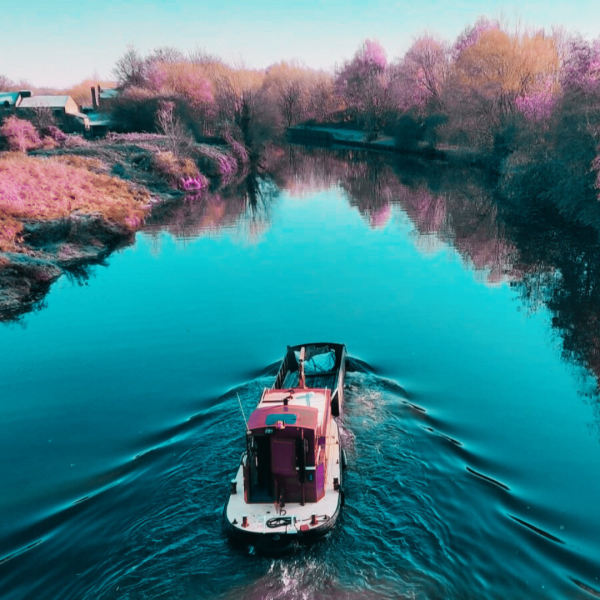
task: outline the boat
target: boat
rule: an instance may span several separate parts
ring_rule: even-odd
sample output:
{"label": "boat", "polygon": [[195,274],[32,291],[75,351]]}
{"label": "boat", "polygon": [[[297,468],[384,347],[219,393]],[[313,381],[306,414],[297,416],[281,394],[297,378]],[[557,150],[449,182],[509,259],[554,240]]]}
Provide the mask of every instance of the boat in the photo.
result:
{"label": "boat", "polygon": [[224,509],[225,528],[232,538],[256,547],[271,550],[322,537],[334,528],[344,502],[343,471],[347,459],[341,443],[339,426],[335,418],[341,415],[343,405],[346,350],[344,344],[315,343],[288,347],[271,389],[265,388],[258,404],[247,420],[245,448],[235,476],[231,481],[229,497]]}

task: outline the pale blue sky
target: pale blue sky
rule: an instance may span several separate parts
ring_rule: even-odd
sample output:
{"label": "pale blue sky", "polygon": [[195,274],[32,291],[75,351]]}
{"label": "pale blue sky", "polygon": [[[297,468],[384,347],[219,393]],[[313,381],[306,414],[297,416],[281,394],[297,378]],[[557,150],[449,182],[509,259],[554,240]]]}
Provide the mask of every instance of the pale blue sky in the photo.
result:
{"label": "pale blue sky", "polygon": [[193,0],[29,0],[25,2],[0,0],[2,6],[0,28],[2,51],[0,55],[0,73],[15,79],[26,79],[37,85],[66,86],[80,81],[96,72],[103,78],[109,78],[115,61],[131,43],[144,53],[156,46],[170,45],[187,52],[199,46],[228,60],[243,60],[248,66],[263,67],[283,59],[299,58],[309,66],[328,69],[352,54],[363,39],[368,37],[380,40],[392,58],[405,52],[414,36],[426,30],[451,40],[483,13],[489,17],[505,16],[513,24],[517,18],[526,25],[549,28],[553,25],[561,25],[590,37],[600,36],[600,0],[588,0],[547,2],[539,0],[520,2],[512,0],[482,2],[471,0],[453,1],[431,0],[414,1],[352,0],[275,1],[271,0],[220,0],[212,2]]}

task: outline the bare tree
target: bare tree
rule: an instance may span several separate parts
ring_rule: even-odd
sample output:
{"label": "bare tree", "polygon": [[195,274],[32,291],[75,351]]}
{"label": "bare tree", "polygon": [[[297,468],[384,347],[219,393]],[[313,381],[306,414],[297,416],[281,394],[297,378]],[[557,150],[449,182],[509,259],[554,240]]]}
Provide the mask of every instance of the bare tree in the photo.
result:
{"label": "bare tree", "polygon": [[113,74],[120,86],[127,87],[144,87],[146,80],[147,63],[141,55],[137,51],[134,46],[129,45],[124,55],[118,59],[113,70]]}
{"label": "bare tree", "polygon": [[0,75],[0,91],[9,91],[13,88],[14,84],[12,80],[5,76],[1,74]]}
{"label": "bare tree", "polygon": [[174,113],[175,104],[167,100],[160,103],[157,113],[157,126],[160,132],[166,136],[167,140],[167,147],[174,155],[179,157],[188,155],[193,142],[187,133],[181,121]]}
{"label": "bare tree", "polygon": [[150,64],[155,62],[168,63],[176,63],[185,61],[185,58],[182,52],[173,47],[167,46],[163,46],[161,47],[155,48],[147,58],[145,63]]}
{"label": "bare tree", "polygon": [[288,128],[291,127],[293,123],[300,121],[304,112],[302,93],[302,89],[300,83],[297,81],[292,81],[281,90],[279,95],[278,102],[281,113]]}
{"label": "bare tree", "polygon": [[29,109],[31,112],[31,120],[36,128],[41,129],[56,125],[56,121],[55,117],[51,108],[46,106],[34,106]]}

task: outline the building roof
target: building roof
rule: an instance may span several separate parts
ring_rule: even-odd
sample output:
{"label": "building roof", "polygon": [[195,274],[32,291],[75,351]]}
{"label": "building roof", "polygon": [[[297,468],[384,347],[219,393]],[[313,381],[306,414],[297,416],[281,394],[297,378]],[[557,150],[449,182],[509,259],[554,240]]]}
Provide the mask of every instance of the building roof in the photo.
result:
{"label": "building roof", "polygon": [[65,108],[70,96],[66,95],[40,95],[26,98],[23,98],[18,106],[20,108]]}
{"label": "building roof", "polygon": [[19,92],[0,92],[0,105],[4,105],[7,101],[9,106],[14,106],[18,99],[20,94]]}

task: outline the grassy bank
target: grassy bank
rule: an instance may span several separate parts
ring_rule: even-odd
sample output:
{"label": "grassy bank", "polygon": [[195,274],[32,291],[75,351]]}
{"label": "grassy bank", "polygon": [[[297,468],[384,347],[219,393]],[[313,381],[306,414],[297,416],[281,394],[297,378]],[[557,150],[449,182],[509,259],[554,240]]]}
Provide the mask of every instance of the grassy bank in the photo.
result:
{"label": "grassy bank", "polygon": [[132,242],[135,231],[141,228],[154,207],[187,196],[191,201],[202,202],[207,189],[231,182],[245,173],[247,158],[239,148],[191,143],[184,153],[173,151],[166,136],[141,134],[137,135],[114,135],[102,140],[63,144],[51,148],[39,146],[33,153],[17,152],[0,152],[0,320],[10,320],[39,303],[52,283],[66,271],[75,271],[102,260],[115,249]]}

